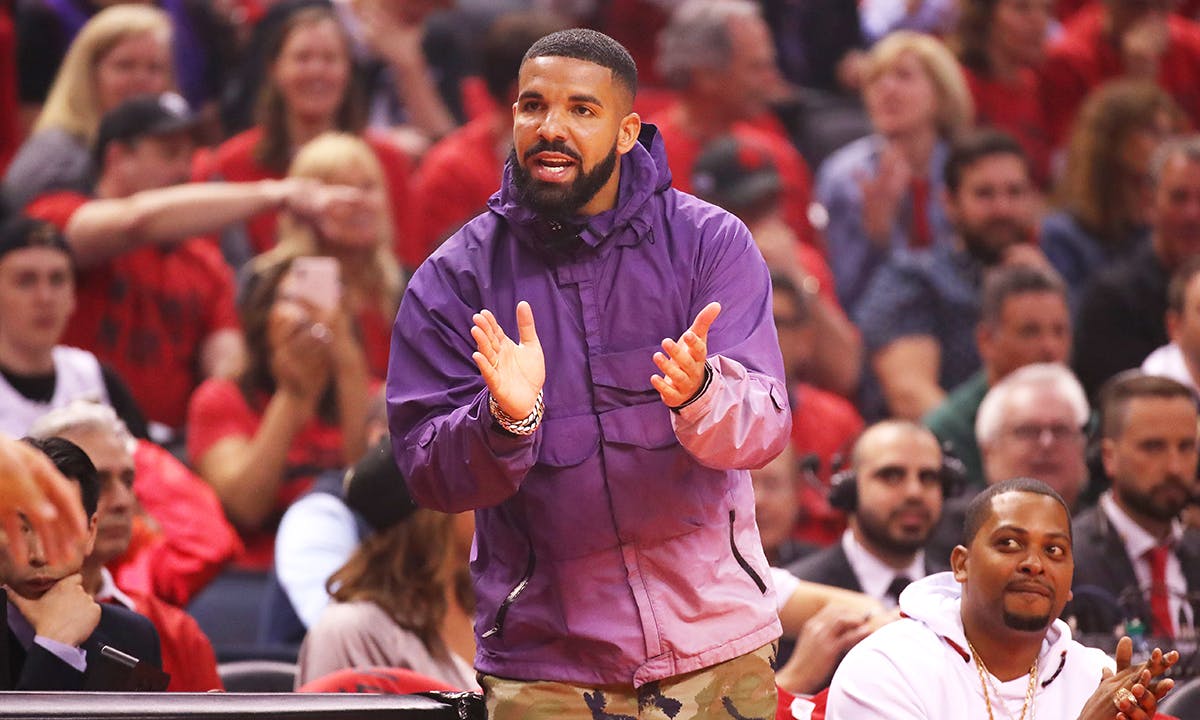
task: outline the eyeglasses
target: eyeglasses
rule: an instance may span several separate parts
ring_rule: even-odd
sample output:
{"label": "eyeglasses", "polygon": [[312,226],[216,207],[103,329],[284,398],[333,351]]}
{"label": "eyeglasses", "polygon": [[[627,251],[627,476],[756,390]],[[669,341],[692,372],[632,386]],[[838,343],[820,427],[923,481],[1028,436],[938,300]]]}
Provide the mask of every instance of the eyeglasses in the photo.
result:
{"label": "eyeglasses", "polygon": [[1082,439],[1082,429],[1072,425],[1061,423],[1043,424],[1031,423],[1026,423],[1007,428],[1007,433],[1020,442],[1031,444],[1038,443],[1046,443],[1049,437],[1048,444],[1055,444]]}

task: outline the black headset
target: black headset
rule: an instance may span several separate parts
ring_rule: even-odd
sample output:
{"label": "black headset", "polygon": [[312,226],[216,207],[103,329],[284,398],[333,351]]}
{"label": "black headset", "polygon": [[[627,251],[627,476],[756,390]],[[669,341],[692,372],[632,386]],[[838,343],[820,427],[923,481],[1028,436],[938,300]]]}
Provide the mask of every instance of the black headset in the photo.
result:
{"label": "black headset", "polygon": [[[857,477],[856,469],[850,468],[837,470],[831,477],[831,483],[827,498],[829,505],[848,514],[855,513],[858,504]],[[967,483],[967,473],[965,465],[954,453],[952,442],[942,442],[942,463],[939,473],[942,486],[943,498],[958,497],[963,491]],[[842,458],[835,458],[835,468],[843,462]]]}

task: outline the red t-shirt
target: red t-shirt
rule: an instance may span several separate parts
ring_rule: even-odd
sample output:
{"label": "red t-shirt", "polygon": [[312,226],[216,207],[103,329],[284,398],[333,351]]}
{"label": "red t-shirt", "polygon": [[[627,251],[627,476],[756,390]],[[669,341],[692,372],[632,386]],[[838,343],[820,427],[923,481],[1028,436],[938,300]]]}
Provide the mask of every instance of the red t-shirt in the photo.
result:
{"label": "red t-shirt", "polygon": [[[362,137],[375,153],[383,168],[392,217],[396,233],[394,249],[401,263],[414,269],[423,257],[419,244],[416,240],[413,226],[417,221],[417,214],[412,207],[410,189],[410,163],[407,156],[400,148],[381,134],[368,130]],[[254,150],[262,136],[262,128],[254,127],[230,138],[211,153],[197,154],[192,174],[196,180],[221,180],[233,182],[243,182],[283,178],[284,174],[267,169],[254,158]],[[257,255],[275,246],[277,212],[272,210],[254,215],[246,221],[246,229],[253,250]]]}
{"label": "red t-shirt", "polygon": [[[1105,9],[1101,3],[1078,12],[1064,27],[1062,34],[1050,47],[1042,73],[1041,96],[1052,143],[1057,147],[1065,142],[1078,109],[1089,92],[1107,80],[1121,76],[1124,70],[1120,53],[1105,32]],[[1160,62],[1157,84],[1170,94],[1195,126],[1200,126],[1200,25],[1173,14],[1168,20],[1168,45]]]}
{"label": "red t-shirt", "polygon": [[[742,122],[734,125],[730,132],[736,137],[761,144],[768,149],[782,180],[783,188],[783,208],[786,221],[802,242],[821,249],[822,243],[808,219],[808,209],[812,200],[812,180],[809,168],[796,149],[787,138],[761,129],[758,125]],[[678,106],[671,106],[653,120],[662,135],[672,176],[672,186],[684,192],[693,193],[691,176],[695,164],[703,148],[700,142],[686,133],[677,122]]]}
{"label": "red t-shirt", "polygon": [[1049,168],[1051,151],[1048,126],[1039,94],[1039,78],[1032,69],[1021,69],[1015,82],[1010,83],[982,76],[964,66],[962,70],[975,104],[978,125],[990,126],[1008,133],[1020,143],[1031,163],[1035,179],[1044,188],[1050,181]]}
{"label": "red t-shirt", "polygon": [[[241,532],[246,551],[234,561],[238,566],[261,569],[270,568],[274,554],[274,537],[278,522],[287,507],[309,489],[315,476],[323,471],[344,467],[343,446],[340,428],[314,418],[297,434],[288,450],[283,482],[276,497],[276,512],[261,529]],[[266,397],[252,407],[236,384],[228,379],[213,378],[204,382],[196,391],[189,406],[187,447],[189,456],[195,463],[218,441],[231,437],[252,439],[259,429]]]}
{"label": "red t-shirt", "polygon": [[223,567],[243,550],[236,531],[225,518],[224,511],[213,489],[166,450],[148,441],[139,440],[134,452],[135,474],[134,492],[142,509],[150,519],[135,515],[133,538],[125,553],[108,565],[119,587],[126,592],[153,595],[171,604],[183,607],[220,572]]}
{"label": "red t-shirt", "polygon": [[487,114],[469,122],[434,145],[424,157],[413,181],[413,198],[419,211],[420,223],[417,231],[423,259],[467,221],[486,209],[487,200],[500,188],[503,161],[497,155],[497,146],[500,140],[496,135],[494,116]]}
{"label": "red t-shirt", "polygon": [[[90,350],[124,379],[147,418],[176,429],[184,425],[188,398],[201,379],[199,357],[202,343],[216,331],[240,328],[235,308],[233,275],[214,242],[193,239],[170,245],[142,247],[81,271],[77,280],[77,306],[60,343]],[[65,229],[76,210],[92,199],[79,194],[61,191],[39,197],[28,206],[25,213]]]}

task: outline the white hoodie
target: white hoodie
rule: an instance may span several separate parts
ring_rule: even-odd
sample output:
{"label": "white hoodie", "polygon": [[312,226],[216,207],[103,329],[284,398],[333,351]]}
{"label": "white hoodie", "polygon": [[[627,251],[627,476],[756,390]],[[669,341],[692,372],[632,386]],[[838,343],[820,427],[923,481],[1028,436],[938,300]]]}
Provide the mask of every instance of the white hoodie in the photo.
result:
{"label": "white hoodie", "polygon": [[[936,574],[910,584],[898,599],[906,618],[881,628],[854,647],[841,662],[833,678],[826,713],[827,720],[898,720],[921,719],[988,720],[979,671],[968,650],[960,613],[961,587],[950,572]],[[1115,664],[1104,652],[1074,642],[1067,624],[1056,619],[1048,630],[1039,656],[1038,679],[1031,716],[1041,720],[1075,720],[1102,678],[1102,670]],[[995,719],[1020,718],[1028,688],[1028,674],[1003,683],[985,673]]]}

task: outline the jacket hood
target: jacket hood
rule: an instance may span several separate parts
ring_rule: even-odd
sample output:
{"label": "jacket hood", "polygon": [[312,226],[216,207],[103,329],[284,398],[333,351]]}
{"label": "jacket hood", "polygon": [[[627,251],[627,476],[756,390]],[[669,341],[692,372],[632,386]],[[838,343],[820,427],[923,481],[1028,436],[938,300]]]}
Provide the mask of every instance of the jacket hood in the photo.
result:
{"label": "jacket hood", "polygon": [[[961,617],[961,585],[954,577],[952,572],[941,572],[911,583],[899,596],[899,606],[904,615],[927,626],[968,660],[969,652]],[[1043,661],[1041,674],[1051,674],[1059,664],[1059,656],[1065,653],[1072,640],[1071,631],[1065,622],[1056,618],[1047,630],[1040,657],[1045,658],[1049,655],[1053,661],[1047,669]]]}
{"label": "jacket hood", "polygon": [[[643,122],[638,139],[632,149],[620,158],[620,181],[616,208],[591,216],[577,216],[570,221],[568,230],[572,235],[577,234],[589,245],[596,246],[611,234],[629,225],[634,225],[637,242],[649,236],[650,222],[638,217],[653,195],[664,192],[670,187],[672,177],[668,166],[665,146],[656,126]],[[557,230],[558,223],[548,221],[523,204],[513,181],[512,157],[505,164],[501,188],[488,200],[488,207],[516,227],[518,235],[524,238],[527,231],[542,235]],[[556,228],[549,231],[546,225]]]}

